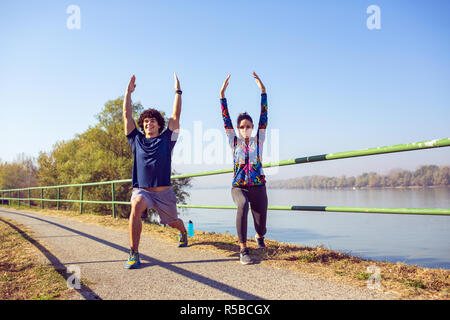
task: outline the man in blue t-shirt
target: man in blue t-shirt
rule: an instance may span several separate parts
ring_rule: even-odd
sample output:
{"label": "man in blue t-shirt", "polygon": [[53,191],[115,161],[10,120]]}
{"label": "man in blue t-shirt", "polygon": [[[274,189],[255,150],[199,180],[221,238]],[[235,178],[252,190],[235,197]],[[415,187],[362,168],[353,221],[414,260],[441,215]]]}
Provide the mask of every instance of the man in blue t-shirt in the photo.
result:
{"label": "man in blue t-shirt", "polygon": [[139,131],[132,116],[131,101],[131,95],[136,88],[134,74],[129,82],[124,99],[123,110],[124,127],[126,136],[132,148],[133,156],[132,183],[133,191],[131,199],[131,211],[129,221],[130,249],[130,255],[125,267],[130,269],[139,267],[140,261],[138,249],[142,227],[141,217],[146,216],[147,209],[155,209],[158,214],[162,224],[166,224],[180,231],[178,247],[187,247],[187,234],[183,221],[177,217],[176,197],[171,187],[171,159],[172,151],[177,139],[181,109],[181,96],[180,83],[175,73],[175,97],[172,116],[169,120],[167,129],[164,131],[165,121],[161,114],[156,109],[147,109],[139,116],[138,125],[144,133]]}

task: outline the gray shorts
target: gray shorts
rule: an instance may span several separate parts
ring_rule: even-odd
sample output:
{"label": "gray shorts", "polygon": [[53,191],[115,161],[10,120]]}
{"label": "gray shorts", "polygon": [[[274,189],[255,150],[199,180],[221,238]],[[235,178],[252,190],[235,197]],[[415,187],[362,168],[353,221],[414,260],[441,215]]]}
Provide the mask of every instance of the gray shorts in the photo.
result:
{"label": "gray shorts", "polygon": [[169,188],[163,191],[149,191],[144,189],[138,188],[133,188],[132,195],[130,201],[139,196],[143,197],[145,200],[147,205],[147,209],[154,209],[158,213],[160,222],[162,224],[169,224],[174,222],[178,220],[178,216],[176,204],[177,200],[172,188]]}

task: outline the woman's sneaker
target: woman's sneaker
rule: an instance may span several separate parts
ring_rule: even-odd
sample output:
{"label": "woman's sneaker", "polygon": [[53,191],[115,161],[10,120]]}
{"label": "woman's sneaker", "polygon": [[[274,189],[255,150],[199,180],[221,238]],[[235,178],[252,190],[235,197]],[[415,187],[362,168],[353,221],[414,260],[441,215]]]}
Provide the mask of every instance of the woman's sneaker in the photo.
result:
{"label": "woman's sneaker", "polygon": [[249,250],[248,248],[244,248],[240,250],[240,263],[245,265],[249,264],[253,264],[254,263],[249,254]]}
{"label": "woman's sneaker", "polygon": [[129,258],[125,266],[126,269],[134,269],[139,267],[140,265],[140,257],[138,252],[136,252],[132,249],[131,248]]}
{"label": "woman's sneaker", "polygon": [[256,234],[255,237],[257,247],[255,248],[260,249],[265,249],[266,247],[264,241],[264,237],[258,238]]}

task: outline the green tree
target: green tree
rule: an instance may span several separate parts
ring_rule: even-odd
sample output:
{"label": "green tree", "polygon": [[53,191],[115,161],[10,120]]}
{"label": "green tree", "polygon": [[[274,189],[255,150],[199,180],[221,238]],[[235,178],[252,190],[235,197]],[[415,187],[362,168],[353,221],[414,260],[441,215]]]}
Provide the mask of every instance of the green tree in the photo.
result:
{"label": "green tree", "polygon": [[0,189],[8,189],[23,188],[37,185],[36,177],[36,172],[37,168],[33,158],[25,156],[24,154],[20,154],[12,163],[0,162]]}
{"label": "green tree", "polygon": [[439,171],[439,167],[435,165],[423,165],[416,169],[413,174],[413,184],[415,185],[424,187],[433,185],[434,183],[434,173]]}
{"label": "green tree", "polygon": [[363,173],[363,174],[357,177],[355,183],[355,187],[359,188],[363,187],[367,187],[369,182],[369,177],[368,173]]}
{"label": "green tree", "polygon": [[371,172],[368,176],[368,187],[380,187],[381,185],[381,178],[377,173]]}
{"label": "green tree", "polygon": [[343,188],[348,187],[347,182],[345,175],[343,175],[337,179],[336,187],[339,188]]}
{"label": "green tree", "polygon": [[352,187],[351,188],[355,187],[356,182],[356,178],[352,176],[347,179],[347,183],[348,187]]}
{"label": "green tree", "polygon": [[406,187],[410,186],[411,184],[412,177],[412,173],[409,171],[405,171],[407,170],[401,172],[403,173],[402,179],[401,186]]}
{"label": "green tree", "polygon": [[448,166],[443,166],[445,167],[441,167],[439,171],[434,173],[434,179],[435,185],[446,186],[450,185],[450,167]]}
{"label": "green tree", "polygon": [[[107,101],[101,111],[96,117],[98,123],[72,139],[68,141],[58,142],[50,153],[41,153],[38,159],[39,167],[38,176],[41,185],[51,185],[72,184],[127,179],[131,178],[133,153],[124,133],[122,114],[123,96],[113,100]],[[83,198],[87,200],[111,200],[111,185],[85,187]],[[178,201],[184,204],[189,195],[186,190],[190,185],[190,178],[172,180],[172,185]],[[132,192],[131,183],[121,183],[115,185],[116,201],[129,201]],[[61,198],[72,199],[79,199],[80,193],[80,187],[62,188]],[[84,209],[101,214],[106,211],[109,215],[111,205],[93,204],[83,204]],[[128,216],[130,207],[126,205],[117,205],[117,210],[121,216]],[[139,102],[132,105],[133,115],[138,116],[144,109]],[[77,209],[80,204],[68,202],[65,206],[71,209]]]}

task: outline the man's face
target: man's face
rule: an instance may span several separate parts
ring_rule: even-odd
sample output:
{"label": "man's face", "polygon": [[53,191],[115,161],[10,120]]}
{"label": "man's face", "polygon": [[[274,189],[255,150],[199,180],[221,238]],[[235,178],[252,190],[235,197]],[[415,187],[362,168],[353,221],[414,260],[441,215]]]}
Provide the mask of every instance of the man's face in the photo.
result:
{"label": "man's face", "polygon": [[156,119],[154,118],[144,118],[143,122],[144,130],[146,137],[159,135],[159,131],[160,127]]}

